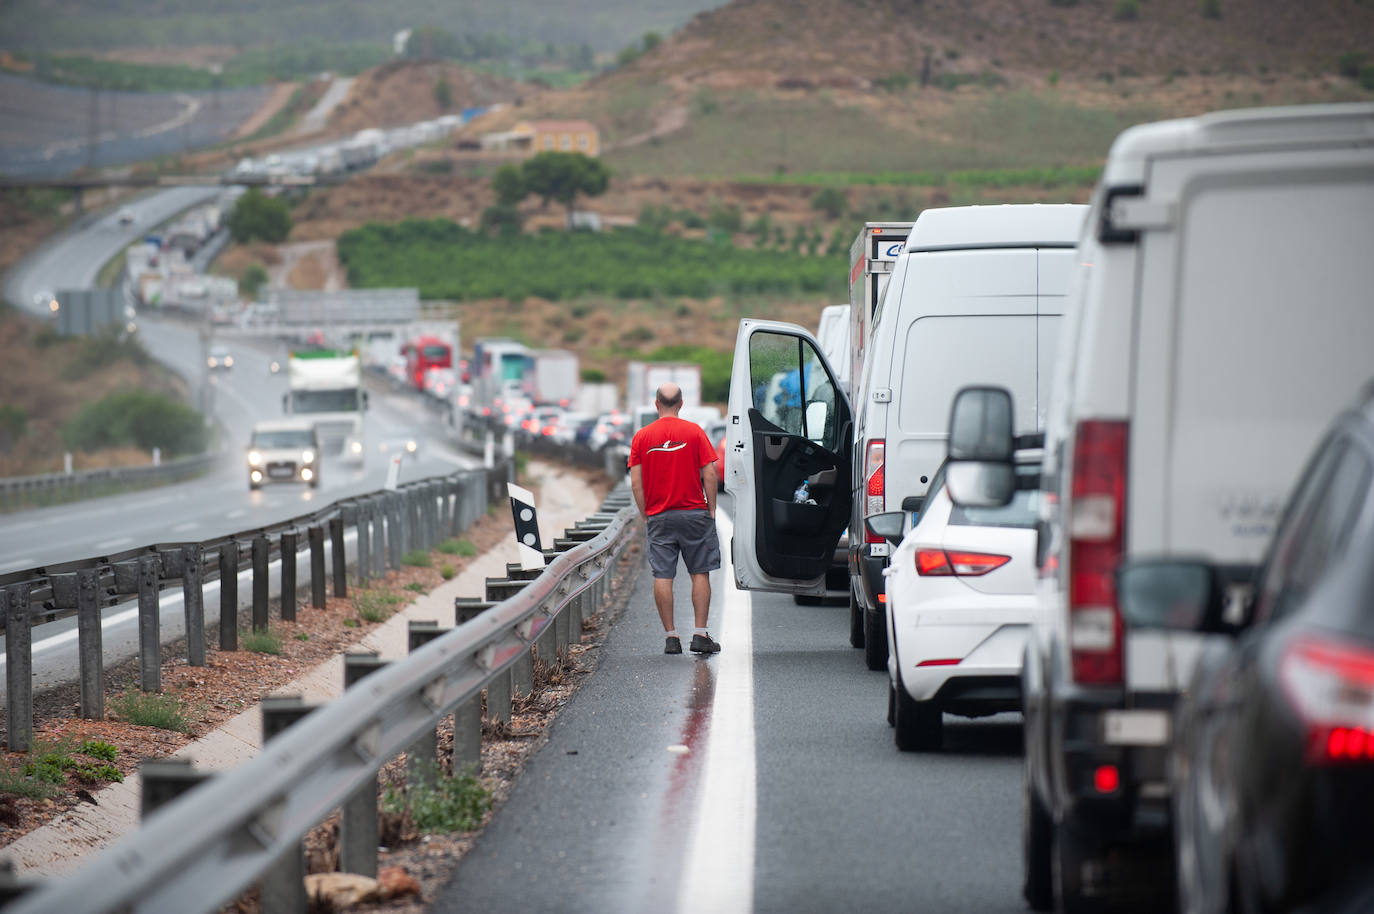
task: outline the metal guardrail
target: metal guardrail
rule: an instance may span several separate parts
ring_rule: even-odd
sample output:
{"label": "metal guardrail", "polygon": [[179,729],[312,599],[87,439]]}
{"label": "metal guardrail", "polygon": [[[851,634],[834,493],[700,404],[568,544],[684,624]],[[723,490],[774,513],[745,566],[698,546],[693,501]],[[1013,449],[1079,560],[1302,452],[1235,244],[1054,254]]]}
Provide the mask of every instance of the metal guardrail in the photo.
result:
{"label": "metal guardrail", "polygon": [[[161,687],[160,591],[179,584],[185,609],[187,660],[190,665],[205,665],[204,584],[219,579],[219,650],[238,649],[238,576],[251,570],[252,624],[255,631],[268,626],[271,563],[289,555],[293,561],[278,561],[283,619],[295,619],[299,552],[309,550],[311,604],[323,607],[331,577],[335,597],[347,596],[348,577],[346,535],[351,532],[355,543],[354,572],[359,583],[401,566],[404,554],[457,534],[484,514],[489,503],[504,499],[514,465],[506,461],[491,469],[467,470],[337,501],[317,511],[272,524],[198,542],[159,543],[90,558],[0,574],[0,623],[4,627],[6,660],[6,744],[11,751],[26,751],[32,743],[32,626],[70,615],[77,615],[82,717],[103,717],[102,608],[138,598],[141,687],[152,692]],[[329,541],[331,571],[326,572],[325,539]]]}
{"label": "metal guardrail", "polygon": [[0,478],[0,513],[27,506],[36,506],[79,500],[131,488],[142,488],[186,480],[206,472],[220,456],[217,451],[168,461],[158,465],[102,468],[76,471],[71,474],[57,473]]}
{"label": "metal guardrail", "polygon": [[350,803],[371,794],[374,828],[376,779],[379,768],[429,735],[444,716],[455,714],[455,744],[470,744],[473,726],[480,732],[479,702],[486,687],[489,716],[494,702],[504,700],[508,714],[512,680],[537,655],[548,660],[572,641],[571,624],[579,624],[588,602],[599,605],[620,554],[639,522],[623,482],[603,504],[603,512],[577,528],[590,538],[569,547],[517,593],[420,646],[406,660],[387,664],[323,707],[290,711],[298,720],[273,737],[256,758],[236,770],[206,780],[147,817],[142,827],[98,855],[74,875],[35,886],[5,910],[20,914],[44,912],[160,912],[191,914],[216,910],[258,879],[286,878],[273,888],[299,891],[300,842],[311,828],[342,806],[348,831]]}

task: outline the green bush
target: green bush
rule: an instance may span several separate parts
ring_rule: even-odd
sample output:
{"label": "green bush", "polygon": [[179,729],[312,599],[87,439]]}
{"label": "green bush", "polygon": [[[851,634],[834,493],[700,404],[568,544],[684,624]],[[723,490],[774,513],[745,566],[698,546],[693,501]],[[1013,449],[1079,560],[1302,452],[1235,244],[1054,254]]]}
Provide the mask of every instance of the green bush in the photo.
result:
{"label": "green bush", "polygon": [[1113,18],[1119,21],[1133,21],[1139,19],[1140,9],[1138,0],[1116,0],[1113,10]]}
{"label": "green bush", "polygon": [[480,220],[481,229],[506,237],[518,234],[523,226],[523,217],[516,206],[512,204],[498,203],[483,209]]}
{"label": "green bush", "polygon": [[839,219],[847,213],[848,203],[847,195],[838,187],[825,187],[820,190],[812,197],[811,208],[822,213],[831,220]]}
{"label": "green bush", "polygon": [[37,778],[25,775],[21,772],[8,768],[0,768],[0,794],[6,794],[33,799],[48,799],[56,796],[58,791],[54,786]]}
{"label": "green bush", "polygon": [[1365,52],[1353,51],[1341,54],[1337,59],[1336,68],[1339,75],[1353,79],[1357,79],[1361,68],[1364,63],[1366,56]]}
{"label": "green bush", "polygon": [[581,370],[580,375],[581,381],[585,383],[606,383],[607,377],[605,370],[593,368],[586,368]]}
{"label": "green bush", "polygon": [[[360,620],[372,623],[385,622],[393,613],[397,605],[403,601],[401,596],[378,589],[358,589],[353,596],[354,607]],[[345,620],[345,624],[354,620]]]}
{"label": "green bush", "polygon": [[182,702],[174,696],[131,690],[116,696],[109,702],[113,711],[130,724],[153,727],[170,731],[186,733],[191,732],[191,722],[187,717]]}
{"label": "green bush", "polygon": [[11,404],[0,405],[0,452],[5,452],[24,435],[27,429],[27,414],[22,408]]}
{"label": "green bush", "polygon": [[412,581],[403,586],[406,590],[417,593],[425,593],[426,589],[424,585],[417,581]]}
{"label": "green bush", "polygon": [[454,566],[450,564],[444,564],[439,569],[441,577],[445,580],[451,580],[456,574],[456,570]]}
{"label": "green bush", "polygon": [[1222,18],[1222,14],[1220,0],[1202,0],[1202,13],[1205,18],[1214,19],[1218,20]]}
{"label": "green bush", "polygon": [[283,648],[283,641],[280,633],[269,628],[261,630],[244,630],[240,632],[239,642],[242,649],[251,652],[273,655],[281,655]]}
{"label": "green bush", "polygon": [[423,781],[408,786],[402,791],[392,787],[387,787],[382,800],[382,809],[392,813],[408,812],[417,830],[430,833],[468,831],[478,828],[491,803],[490,794],[471,770],[449,777],[443,776],[437,769],[430,772],[429,783]]}
{"label": "green bush", "polygon": [[642,206],[637,219],[637,226],[644,230],[657,233],[664,231],[674,218],[673,210],[670,206],[647,203]]}
{"label": "green bush", "polygon": [[241,297],[249,299],[256,299],[262,286],[268,282],[269,276],[265,268],[259,264],[249,264],[243,271],[238,280],[238,290]]}
{"label": "green bush", "polygon": [[292,225],[288,204],[281,197],[269,197],[257,188],[252,188],[240,197],[228,219],[228,228],[234,241],[244,243],[259,240],[271,243],[280,243],[286,240]]}
{"label": "green bush", "polygon": [[1374,64],[1363,66],[1360,68],[1358,78],[1360,86],[1367,91],[1374,91]]}
{"label": "green bush", "polygon": [[207,432],[200,413],[161,394],[139,390],[112,393],[84,407],[62,428],[64,442],[70,449],[92,451],[110,447],[134,446],[147,451],[157,446],[170,456],[197,454],[205,451]]}
{"label": "green bush", "polygon": [[442,110],[447,110],[452,107],[454,99],[452,87],[448,81],[444,76],[440,76],[436,82],[433,89],[433,96],[437,106]]}
{"label": "green bush", "polygon": [[402,557],[402,565],[418,567],[431,567],[431,560],[428,552],[421,550],[413,550],[405,553]]}

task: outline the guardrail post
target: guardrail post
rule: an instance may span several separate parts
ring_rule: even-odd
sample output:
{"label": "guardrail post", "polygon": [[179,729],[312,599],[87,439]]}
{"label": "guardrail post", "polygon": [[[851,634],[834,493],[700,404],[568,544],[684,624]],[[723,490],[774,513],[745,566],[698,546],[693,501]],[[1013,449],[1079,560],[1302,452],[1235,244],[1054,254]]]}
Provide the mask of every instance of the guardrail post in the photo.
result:
{"label": "guardrail post", "polygon": [[81,716],[86,719],[104,719],[104,707],[103,645],[100,608],[98,598],[98,574],[96,569],[82,569],[77,572],[77,614],[79,651]]}
{"label": "guardrail post", "polygon": [[238,575],[239,545],[234,539],[221,546],[219,553],[220,583],[219,648],[223,651],[237,651]]}
{"label": "guardrail post", "polygon": [[203,594],[202,583],[202,551],[199,544],[189,544],[182,547],[182,578],[188,665],[202,667],[206,664]]}
{"label": "guardrail post", "polygon": [[380,579],[385,577],[386,571],[386,535],[385,498],[378,497],[369,499],[369,513],[373,523],[372,547],[373,545],[372,566],[373,576]]}
{"label": "guardrail post", "polygon": [[399,493],[393,492],[386,495],[388,520],[387,524],[388,564],[392,570],[398,570],[401,566],[401,562],[404,551],[404,542],[405,538],[403,516],[403,496]]}
{"label": "guardrail post", "polygon": [[17,584],[0,590],[0,600],[4,600],[6,655],[7,747],[10,751],[25,752],[32,748],[32,639],[29,611],[29,584]]}
{"label": "guardrail post", "polygon": [[508,670],[499,674],[489,681],[486,688],[486,715],[489,720],[507,723],[511,720],[512,700],[512,672]]}
{"label": "guardrail post", "polygon": [[266,535],[259,534],[252,539],[252,627],[254,631],[266,631],[269,626],[268,608],[269,590],[269,581],[268,577],[270,542]]}
{"label": "guardrail post", "polygon": [[[372,780],[364,784],[344,804],[341,811],[339,846],[339,871],[375,877],[377,873],[377,848],[379,841],[379,833],[376,776]],[[367,675],[380,669],[387,663],[373,653],[347,653],[343,654],[345,690],[350,688]]]}
{"label": "guardrail post", "polygon": [[342,517],[336,516],[329,520],[329,527],[331,543],[331,554],[333,573],[333,586],[334,596],[338,598],[347,598],[347,570],[344,537],[344,523]]}
{"label": "guardrail post", "polygon": [[[437,770],[438,734],[436,729],[431,729],[413,743],[407,750],[406,770],[407,774],[407,786],[423,783],[433,787]],[[408,622],[408,653],[413,653],[425,644],[446,633],[449,629],[440,629],[437,622],[432,620],[417,620]]]}
{"label": "guardrail post", "polygon": [[[304,880],[306,873],[304,842],[298,842],[267,869],[260,881],[261,906],[264,914],[277,914],[282,911],[303,914],[308,910],[308,899],[305,891]],[[313,710],[299,695],[285,696],[267,696],[261,703],[263,738],[264,746],[294,723]]]}
{"label": "guardrail post", "polygon": [[140,763],[139,770],[141,787],[140,804],[141,818],[146,819],[153,811],[174,800],[213,775],[210,771],[195,771],[191,759],[168,758],[164,759],[145,759]]}
{"label": "guardrail post", "polygon": [[140,688],[146,692],[159,692],[161,687],[160,652],[160,614],[158,580],[158,560],[156,556],[146,555],[138,559],[138,601],[140,656]]}
{"label": "guardrail post", "polygon": [[310,551],[312,607],[317,608],[324,608],[326,604],[326,595],[325,566],[323,544],[323,528],[317,524],[308,529],[308,536]]}
{"label": "guardrail post", "polygon": [[359,501],[354,511],[357,533],[356,547],[357,551],[357,574],[356,579],[360,585],[365,586],[369,582],[372,558],[371,547],[371,520],[370,499],[363,498]]}
{"label": "guardrail post", "polygon": [[447,510],[446,519],[446,526],[449,538],[456,538],[461,531],[461,525],[460,510],[462,502],[462,492],[461,485],[458,480],[451,478],[445,483],[445,502]]}
{"label": "guardrail post", "polygon": [[280,536],[281,620],[286,621],[295,621],[297,605],[297,533],[294,529],[283,531]]}

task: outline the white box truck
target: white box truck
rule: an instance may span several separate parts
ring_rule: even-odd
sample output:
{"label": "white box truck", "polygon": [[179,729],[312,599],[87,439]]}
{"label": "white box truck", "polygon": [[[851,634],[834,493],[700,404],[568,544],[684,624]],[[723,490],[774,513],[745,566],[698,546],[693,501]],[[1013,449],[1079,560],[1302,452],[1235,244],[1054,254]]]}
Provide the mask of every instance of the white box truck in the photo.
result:
{"label": "white box truck", "polygon": [[305,417],[313,420],[323,450],[337,454],[361,465],[365,458],[363,418],[367,405],[367,394],[362,388],[361,360],[356,349],[344,351],[323,349],[306,351],[293,351],[288,358],[288,374],[289,390],[283,397],[284,412],[289,415]]}
{"label": "white box truck", "polygon": [[857,387],[862,376],[864,355],[871,334],[874,318],[893,266],[904,250],[906,240],[915,222],[866,222],[850,248],[850,363],[847,373],[851,385]]}
{"label": "white box truck", "polygon": [[653,362],[630,361],[627,370],[627,394],[626,403],[628,411],[643,406],[653,406],[656,389],[663,384],[670,382],[678,384],[682,388],[684,406],[699,406],[701,402],[701,370],[699,365],[691,363]]}
{"label": "white box truck", "polygon": [[527,396],[536,404],[546,404],[568,407],[575,402],[580,378],[580,366],[577,354],[569,350],[559,349],[543,349],[530,352],[527,356],[522,382],[522,388]]}

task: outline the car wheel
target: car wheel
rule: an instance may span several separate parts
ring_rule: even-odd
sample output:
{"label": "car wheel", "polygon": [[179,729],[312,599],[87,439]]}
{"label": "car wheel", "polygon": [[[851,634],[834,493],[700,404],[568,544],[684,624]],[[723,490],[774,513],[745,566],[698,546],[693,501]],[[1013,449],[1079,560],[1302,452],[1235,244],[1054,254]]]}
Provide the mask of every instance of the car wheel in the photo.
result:
{"label": "car wheel", "polygon": [[817,606],[822,604],[824,598],[812,595],[793,594],[793,600],[797,605],[812,606]]}
{"label": "car wheel", "polygon": [[851,589],[849,593],[849,606],[850,630],[849,642],[853,648],[863,648],[865,643],[864,634],[863,614]]}
{"label": "car wheel", "polygon": [[896,688],[889,677],[888,701],[886,719],[887,723],[890,727],[895,725]]}
{"label": "car wheel", "polygon": [[1064,914],[1097,914],[1103,910],[1101,899],[1085,896],[1082,876],[1084,867],[1092,859],[1092,855],[1083,840],[1074,831],[1068,823],[1062,823],[1053,830],[1051,871],[1054,883],[1054,893]]}
{"label": "car wheel", "polygon": [[895,686],[894,729],[894,741],[900,751],[938,750],[942,747],[943,723],[943,714],[932,702],[918,702],[911,698],[904,686],[899,670]]}
{"label": "car wheel", "polygon": [[887,631],[883,614],[865,609],[862,613],[863,617],[864,652],[866,668],[873,671],[886,670],[888,654]]}
{"label": "car wheel", "polygon": [[1054,907],[1053,875],[1051,871],[1052,859],[1053,822],[1034,790],[1029,773],[1028,763],[1023,762],[1022,805],[1022,843],[1024,876],[1023,895],[1031,910],[1042,912],[1052,911]]}

